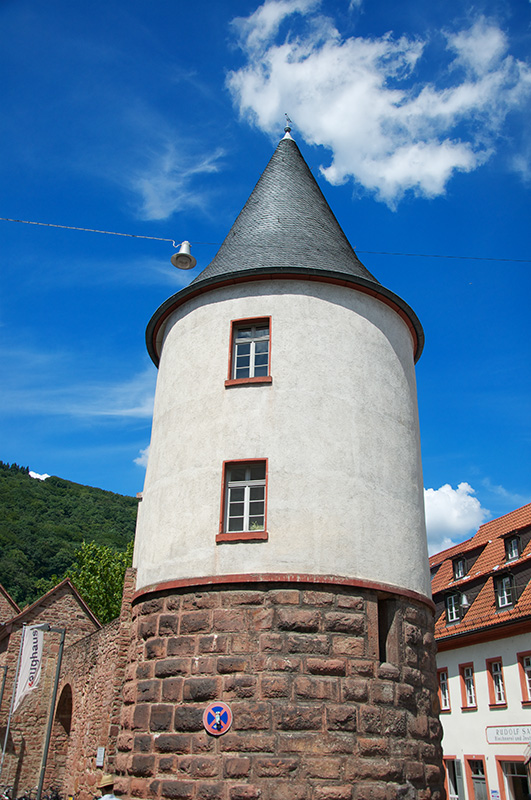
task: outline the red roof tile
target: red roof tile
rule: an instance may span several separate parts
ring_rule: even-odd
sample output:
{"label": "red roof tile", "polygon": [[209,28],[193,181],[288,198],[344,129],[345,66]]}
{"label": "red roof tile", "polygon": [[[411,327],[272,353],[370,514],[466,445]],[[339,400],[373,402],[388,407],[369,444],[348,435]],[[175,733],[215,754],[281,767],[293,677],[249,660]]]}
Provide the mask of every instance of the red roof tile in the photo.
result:
{"label": "red roof tile", "polygon": [[[430,566],[440,565],[432,580],[432,591],[434,596],[454,589],[463,593],[467,593],[467,586],[481,578],[486,580],[472,604],[458,623],[446,624],[446,614],[444,610],[436,621],[435,630],[437,640],[444,639],[463,633],[475,631],[511,621],[517,621],[531,615],[531,583],[524,587],[517,602],[509,608],[501,610],[496,607],[494,577],[499,570],[510,568],[531,560],[531,538],[518,560],[506,562],[504,535],[531,525],[531,503],[523,507],[482,525],[472,538],[431,557]],[[454,580],[453,561],[456,557],[469,553],[476,548],[483,548],[465,576],[458,580]]]}

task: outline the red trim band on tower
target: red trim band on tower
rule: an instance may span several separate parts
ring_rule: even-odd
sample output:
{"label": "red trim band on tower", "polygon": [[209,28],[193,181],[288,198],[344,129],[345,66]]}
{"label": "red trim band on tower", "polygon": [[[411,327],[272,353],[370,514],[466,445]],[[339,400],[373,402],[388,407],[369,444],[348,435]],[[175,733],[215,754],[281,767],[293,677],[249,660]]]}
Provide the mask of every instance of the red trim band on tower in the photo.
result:
{"label": "red trim band on tower", "polygon": [[212,290],[240,283],[271,280],[302,280],[340,285],[373,297],[394,310],[402,319],[408,328],[412,339],[415,363],[420,357],[424,343],[424,336],[421,324],[411,308],[394,293],[377,284],[373,285],[361,278],[342,274],[317,271],[312,273],[301,270],[291,269],[280,271],[271,269],[254,272],[235,273],[196,284],[192,284],[168,299],[155,313],[151,319],[146,334],[146,340],[148,351],[154,363],[158,367],[160,355],[157,346],[157,337],[161,326],[178,307],[189,300]]}
{"label": "red trim band on tower", "polygon": [[150,594],[167,591],[197,587],[220,586],[229,584],[262,583],[278,583],[317,584],[353,588],[358,588],[389,593],[413,599],[426,605],[435,612],[435,605],[429,597],[417,592],[388,584],[359,579],[354,579],[340,576],[318,575],[299,573],[251,573],[249,574],[235,574],[178,579],[152,584],[137,590],[133,596],[133,602]]}

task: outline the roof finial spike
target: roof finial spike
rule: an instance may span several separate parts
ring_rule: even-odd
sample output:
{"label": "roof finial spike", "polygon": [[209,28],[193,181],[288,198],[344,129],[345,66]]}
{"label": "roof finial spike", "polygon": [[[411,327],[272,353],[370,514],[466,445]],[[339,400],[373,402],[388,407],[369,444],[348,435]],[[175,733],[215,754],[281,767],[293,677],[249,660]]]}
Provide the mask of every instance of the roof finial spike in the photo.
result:
{"label": "roof finial spike", "polygon": [[285,132],[284,139],[292,139],[291,134],[290,136],[292,122],[287,113],[285,113],[286,121],[286,125],[284,129]]}

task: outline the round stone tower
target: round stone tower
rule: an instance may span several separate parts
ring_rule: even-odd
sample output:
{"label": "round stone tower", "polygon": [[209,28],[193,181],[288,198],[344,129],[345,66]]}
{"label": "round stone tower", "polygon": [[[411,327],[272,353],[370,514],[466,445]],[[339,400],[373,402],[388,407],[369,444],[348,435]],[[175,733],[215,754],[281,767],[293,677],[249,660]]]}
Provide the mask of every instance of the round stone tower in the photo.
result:
{"label": "round stone tower", "polygon": [[[148,351],[159,369],[149,461],[136,533],[134,627],[116,766],[131,796],[212,800],[381,800],[443,797],[436,693],[432,611],[424,522],[421,467],[414,365],[423,345],[422,327],[409,306],[379,283],[358,260],[288,131],[211,264],[186,288],[167,300],[155,313],[147,329]],[[227,703],[233,724],[208,728],[208,705]]]}

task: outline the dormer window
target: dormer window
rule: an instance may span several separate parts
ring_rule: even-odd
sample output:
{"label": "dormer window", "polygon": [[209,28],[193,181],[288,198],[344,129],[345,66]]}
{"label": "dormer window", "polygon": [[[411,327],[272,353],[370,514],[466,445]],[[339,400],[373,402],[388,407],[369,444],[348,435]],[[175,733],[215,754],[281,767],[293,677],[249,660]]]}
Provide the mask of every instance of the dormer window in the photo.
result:
{"label": "dormer window", "polygon": [[464,558],[458,558],[453,561],[453,568],[454,580],[456,580],[464,577],[465,573],[465,562]]}
{"label": "dormer window", "polygon": [[518,559],[520,554],[519,549],[519,541],[518,536],[513,536],[506,539],[505,541],[505,545],[506,561],[512,561]]}
{"label": "dormer window", "polygon": [[514,581],[512,575],[504,575],[499,577],[495,581],[495,588],[496,604],[498,609],[502,609],[510,607],[514,604],[514,593],[515,595],[514,586]]}
{"label": "dormer window", "polygon": [[446,601],[446,608],[447,622],[448,624],[458,622],[461,618],[461,611],[460,594],[456,593],[447,596]]}

